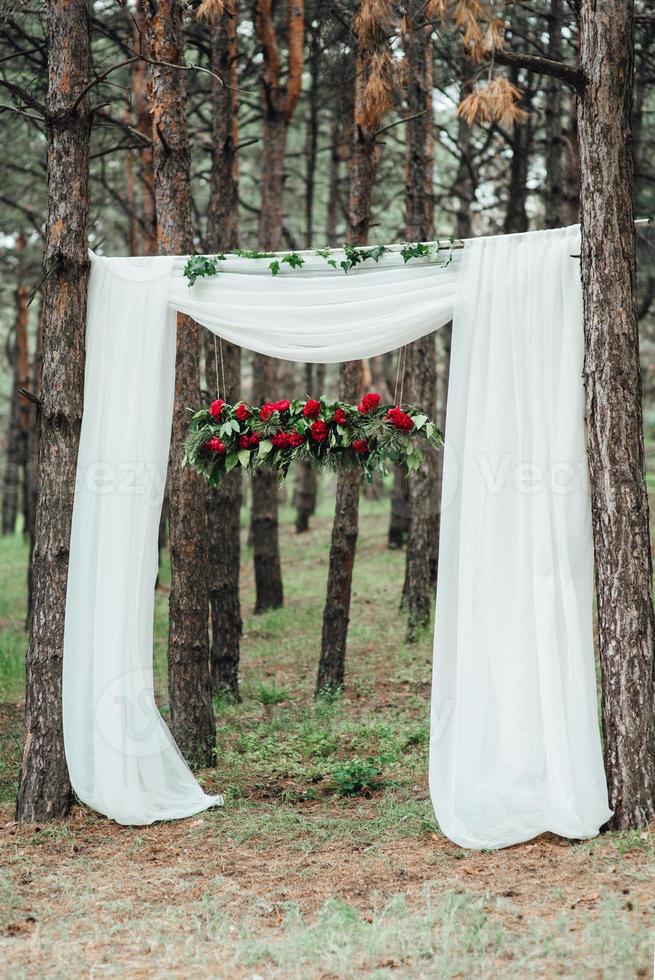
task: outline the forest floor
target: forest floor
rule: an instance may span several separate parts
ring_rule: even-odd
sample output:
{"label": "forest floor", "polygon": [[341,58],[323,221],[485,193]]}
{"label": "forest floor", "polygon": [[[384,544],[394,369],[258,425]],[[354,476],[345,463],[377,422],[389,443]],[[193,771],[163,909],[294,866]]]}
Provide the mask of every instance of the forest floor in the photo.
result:
{"label": "forest floor", "polygon": [[[356,567],[345,693],[337,700],[313,702],[330,532],[329,502],[324,504],[308,535],[295,536],[288,510],[281,530],[286,608],[254,618],[251,555],[243,548],[243,704],[218,704],[217,767],[200,775],[205,786],[225,794],[225,807],[185,820],[142,828],[120,827],[79,806],[67,822],[19,828],[12,820],[21,739],[26,549],[19,538],[0,541],[0,975],[14,978],[75,976],[268,978],[429,977],[652,977],[655,930],[655,830],[602,836],[589,842],[568,842],[550,835],[498,852],[466,852],[439,834],[429,800],[426,777],[431,659],[431,636],[410,647],[404,643],[404,621],[397,611],[405,556],[385,549],[389,504],[364,503]],[[156,611],[156,675],[159,704],[166,715],[166,569]],[[350,781],[369,777],[379,769],[378,785],[368,795],[340,796]]]}

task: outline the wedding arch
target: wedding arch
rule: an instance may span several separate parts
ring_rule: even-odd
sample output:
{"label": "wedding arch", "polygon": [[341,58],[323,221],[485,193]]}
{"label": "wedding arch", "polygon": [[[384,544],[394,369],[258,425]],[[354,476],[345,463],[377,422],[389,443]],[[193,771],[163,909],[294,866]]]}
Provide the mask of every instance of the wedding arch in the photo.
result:
{"label": "wedding arch", "polygon": [[408,343],[454,319],[445,452],[430,738],[430,791],[443,833],[463,847],[489,848],[518,843],[547,830],[571,838],[593,837],[609,816],[597,714],[592,628],[592,539],[584,428],[582,303],[579,275],[580,231],[577,227],[469,241],[447,266],[429,259],[405,266],[399,250],[390,249],[374,267],[361,266],[344,275],[327,266],[324,257],[308,255],[301,270],[286,269],[271,278],[267,261],[226,255],[218,276],[187,285],[183,257],[108,258],[92,255],[88,302],[85,396],[71,542],[65,628],[63,687],[65,748],[72,784],[81,801],[122,824],[140,824],[188,816],[223,801],[204,793],[184,761],[156,707],[153,696],[152,641],[158,529],[169,446],[174,387],[176,313],[185,312],[219,336],[249,350],[293,361],[336,362],[378,355]]}

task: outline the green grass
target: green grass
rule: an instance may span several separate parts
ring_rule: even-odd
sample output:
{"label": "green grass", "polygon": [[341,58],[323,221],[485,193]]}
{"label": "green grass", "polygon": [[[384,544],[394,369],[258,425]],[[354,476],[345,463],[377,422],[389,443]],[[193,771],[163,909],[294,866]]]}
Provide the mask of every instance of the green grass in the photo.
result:
{"label": "green grass", "polygon": [[[281,531],[285,608],[254,617],[253,559],[246,546],[247,520],[243,519],[241,704],[216,698],[216,766],[199,774],[202,784],[225,795],[225,806],[187,821],[124,829],[79,809],[68,822],[16,830],[10,823],[20,755],[23,686],[26,546],[20,537],[0,540],[0,801],[5,822],[0,827],[6,870],[0,878],[0,939],[10,976],[69,976],[72,961],[84,975],[209,975],[232,978],[467,977],[647,977],[652,958],[655,847],[649,831],[609,835],[579,844],[536,843],[493,853],[466,853],[440,835],[426,789],[432,642],[429,632],[412,645],[405,644],[405,620],[399,609],[405,555],[386,550],[388,501],[363,500],[344,691],[314,700],[331,523],[331,488],[326,484],[309,534],[295,535],[291,508],[283,505]],[[168,561],[165,555],[155,605],[155,688],[161,711],[168,716],[166,672]]]}

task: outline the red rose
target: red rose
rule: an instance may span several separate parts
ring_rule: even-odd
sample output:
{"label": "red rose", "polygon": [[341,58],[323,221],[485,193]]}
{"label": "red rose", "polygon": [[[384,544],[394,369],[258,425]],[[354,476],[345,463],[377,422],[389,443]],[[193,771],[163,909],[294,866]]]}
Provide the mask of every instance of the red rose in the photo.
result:
{"label": "red rose", "polygon": [[272,436],[271,440],[272,444],[275,448],[282,449],[287,448],[289,444],[289,434],[285,432],[277,432]]}
{"label": "red rose", "polygon": [[273,409],[277,410],[279,412],[283,412],[288,410],[291,404],[289,400],[281,400],[272,404]]}
{"label": "red rose", "polygon": [[299,433],[294,431],[289,434],[289,446],[293,448],[297,448],[304,444],[306,438]]}
{"label": "red rose", "polygon": [[220,416],[225,403],[223,399],[217,399],[211,403],[209,410],[211,415],[214,419],[218,419]]}
{"label": "red rose", "polygon": [[385,419],[392,424],[398,429],[402,431],[410,431],[413,427],[414,423],[410,416],[401,410],[400,406],[395,406],[387,411]]}
{"label": "red rose", "polygon": [[259,414],[261,421],[268,421],[271,417],[275,409],[274,405],[266,403],[260,409]]}
{"label": "red rose", "polygon": [[259,445],[260,441],[260,436],[256,433],[249,436],[249,442],[250,448],[255,448]]}
{"label": "red rose", "polygon": [[222,440],[214,436],[205,443],[204,448],[211,452],[221,454],[225,454],[226,450],[226,447]]}
{"label": "red rose", "polygon": [[329,429],[326,423],[320,419],[312,423],[310,427],[310,433],[313,440],[319,443],[324,442],[327,438],[329,433]]}
{"label": "red rose", "polygon": [[251,417],[251,413],[248,409],[245,404],[241,403],[235,408],[235,416],[241,423]]}
{"label": "red rose", "polygon": [[353,441],[352,446],[353,450],[358,454],[365,454],[369,452],[369,447],[367,439],[358,439]]}
{"label": "red rose", "polygon": [[342,425],[347,423],[348,419],[346,412],[341,408],[336,408],[333,418],[335,422]]}
{"label": "red rose", "polygon": [[241,449],[250,449],[250,437],[246,434],[240,436],[239,441],[239,445]]}
{"label": "red rose", "polygon": [[378,407],[381,399],[379,394],[375,393],[369,393],[364,395],[358,407],[358,411],[363,414],[366,414],[373,409]]}
{"label": "red rose", "polygon": [[321,405],[319,401],[314,399],[308,399],[303,408],[303,415],[309,419],[315,419],[319,414],[321,409]]}

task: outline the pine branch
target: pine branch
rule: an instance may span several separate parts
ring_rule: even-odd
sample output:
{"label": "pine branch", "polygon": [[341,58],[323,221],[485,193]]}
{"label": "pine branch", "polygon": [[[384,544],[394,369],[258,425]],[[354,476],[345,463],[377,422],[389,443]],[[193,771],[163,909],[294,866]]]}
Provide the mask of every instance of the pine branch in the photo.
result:
{"label": "pine branch", "polygon": [[584,76],[580,68],[539,56],[524,54],[519,54],[503,49],[495,49],[489,59],[498,64],[509,67],[523,68],[536,73],[560,79],[578,92],[584,87]]}

